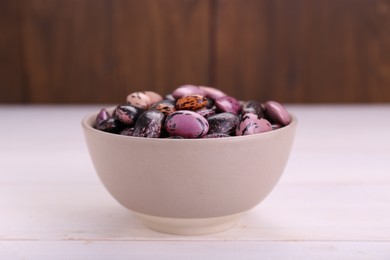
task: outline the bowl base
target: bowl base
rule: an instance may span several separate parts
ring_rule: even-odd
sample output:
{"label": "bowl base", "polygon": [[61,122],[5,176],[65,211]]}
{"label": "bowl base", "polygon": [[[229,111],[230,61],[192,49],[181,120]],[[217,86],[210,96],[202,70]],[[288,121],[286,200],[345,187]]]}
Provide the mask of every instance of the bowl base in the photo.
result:
{"label": "bowl base", "polygon": [[139,213],[135,213],[141,220],[145,226],[153,230],[163,233],[186,236],[199,235],[203,235],[221,232],[233,227],[238,222],[240,217],[243,213],[225,216],[210,218],[172,218],[158,217]]}

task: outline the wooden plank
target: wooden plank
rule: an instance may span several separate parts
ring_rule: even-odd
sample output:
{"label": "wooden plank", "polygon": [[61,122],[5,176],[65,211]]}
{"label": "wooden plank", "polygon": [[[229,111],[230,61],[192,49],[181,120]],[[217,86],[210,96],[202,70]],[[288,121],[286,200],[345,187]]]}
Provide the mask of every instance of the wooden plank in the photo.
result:
{"label": "wooden plank", "polygon": [[28,90],[28,101],[34,103],[64,103],[71,102],[75,103],[88,102],[108,102],[113,101],[112,84],[112,71],[113,67],[112,58],[111,13],[111,1],[107,0],[90,1],[86,0],[54,0],[50,1],[33,0],[22,3],[22,29],[24,62],[26,69],[26,74]]}
{"label": "wooden plank", "polygon": [[179,242],[153,241],[130,242],[126,241],[69,241],[65,242],[61,241],[0,241],[0,254],[7,259],[46,259],[50,258],[73,259],[117,259],[135,259],[139,260],[148,259],[175,260],[190,259],[188,260],[203,259],[223,259],[230,260],[245,259],[249,260],[268,259],[301,259],[305,260],[312,259],[326,260],[331,259],[350,259],[361,260],[365,259],[388,260],[390,255],[390,244],[378,242],[374,243],[356,242],[293,242],[200,242],[193,242],[183,241]]}
{"label": "wooden plank", "polygon": [[113,2],[113,28],[114,54],[116,67],[114,80],[115,90],[115,97],[119,100],[123,100],[126,95],[132,91],[150,89],[164,94],[168,93],[181,84],[188,83],[209,85],[209,54],[210,50],[209,29],[210,24],[209,9],[209,1],[205,0],[196,1],[190,0],[167,0],[163,1],[149,0],[144,1],[130,0],[119,0]]}
{"label": "wooden plank", "polygon": [[7,103],[12,103],[21,102],[24,100],[23,87],[23,77],[21,59],[22,61],[20,30],[20,14],[19,9],[20,1],[4,0],[6,1],[0,1],[0,30],[1,34],[0,39],[0,103],[6,102]]}
{"label": "wooden plank", "polygon": [[[202,236],[181,237],[155,232],[145,227],[137,217],[116,202],[102,186],[91,172],[83,173],[91,175],[90,182],[75,182],[37,181],[32,184],[28,182],[0,182],[0,206],[2,210],[2,217],[0,221],[0,240],[93,240],[136,241],[151,240],[178,241],[186,240],[197,241],[338,241],[373,242],[390,242],[390,182],[381,184],[327,183],[290,183],[280,182],[273,192],[259,205],[248,212],[235,227],[224,232]],[[66,173],[59,171],[58,176]]]}
{"label": "wooden plank", "polygon": [[262,100],[275,99],[284,102],[390,102],[390,96],[390,10],[390,2],[379,0],[359,0],[351,2],[350,0],[331,1],[323,0],[300,0],[296,1],[282,0],[249,0],[245,1],[235,0],[217,0],[216,17],[217,30],[216,39],[216,74],[214,84],[243,99],[254,98]]}
{"label": "wooden plank", "polygon": [[[292,155],[284,176],[271,194],[258,206],[248,212],[234,228],[225,232],[203,236],[185,237],[162,234],[145,228],[137,218],[113,199],[99,181],[90,162],[80,127],[80,119],[84,114],[98,110],[97,106],[0,106],[0,130],[9,125],[18,125],[21,117],[29,128],[17,127],[2,139],[0,150],[0,210],[0,258],[11,259],[44,259],[48,258],[79,259],[93,258],[108,259],[149,258],[154,254],[159,259],[203,259],[208,257],[226,259],[386,259],[390,258],[390,180],[389,176],[390,122],[383,122],[379,128],[371,127],[389,114],[390,105],[361,106],[288,106],[289,110],[299,117],[299,126]],[[360,118],[366,119],[362,125]]]}

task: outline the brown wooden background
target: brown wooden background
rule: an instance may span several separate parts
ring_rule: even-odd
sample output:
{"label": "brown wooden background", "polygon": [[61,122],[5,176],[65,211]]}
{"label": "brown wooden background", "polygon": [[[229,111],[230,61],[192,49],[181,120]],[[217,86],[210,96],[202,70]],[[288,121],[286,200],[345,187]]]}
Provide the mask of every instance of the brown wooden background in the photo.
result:
{"label": "brown wooden background", "polygon": [[217,86],[230,94],[243,99],[253,98],[260,100],[274,99],[283,102],[390,102],[390,0],[141,0],[0,0],[0,103],[121,103],[127,94],[134,91],[147,89],[165,93],[184,83],[188,83]]}

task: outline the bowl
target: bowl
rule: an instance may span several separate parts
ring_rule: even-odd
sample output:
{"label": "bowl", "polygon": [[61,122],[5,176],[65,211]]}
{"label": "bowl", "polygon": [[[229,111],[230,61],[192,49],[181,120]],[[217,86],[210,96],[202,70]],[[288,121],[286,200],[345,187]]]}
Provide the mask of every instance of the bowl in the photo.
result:
{"label": "bowl", "polygon": [[259,204],[274,188],[281,176],[287,163],[293,142],[297,121],[294,115],[290,124],[282,128],[268,132],[253,135],[208,139],[158,139],[123,136],[100,131],[93,128],[97,112],[88,115],[81,121],[88,149],[95,169],[101,181],[110,194],[122,205],[139,216],[145,226],[160,232],[179,235],[199,235],[219,232],[234,226],[238,221],[241,215]]}

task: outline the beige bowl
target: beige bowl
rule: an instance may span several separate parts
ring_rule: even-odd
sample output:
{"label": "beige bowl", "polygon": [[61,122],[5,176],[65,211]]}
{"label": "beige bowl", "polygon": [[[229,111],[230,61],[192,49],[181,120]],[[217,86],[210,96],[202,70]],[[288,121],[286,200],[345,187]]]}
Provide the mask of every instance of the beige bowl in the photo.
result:
{"label": "beige bowl", "polygon": [[279,180],[288,160],[294,137],[297,121],[292,115],[292,122],[287,126],[277,130],[259,134],[237,137],[209,139],[156,139],[122,136],[99,131],[93,128],[97,112],[87,116],[83,119],[82,124],[88,148],[96,171],[101,181],[114,198],[121,204],[139,216],[145,225],[155,230],[166,233],[182,235],[197,235],[218,232],[233,226],[242,214],[259,204],[270,192]]}

